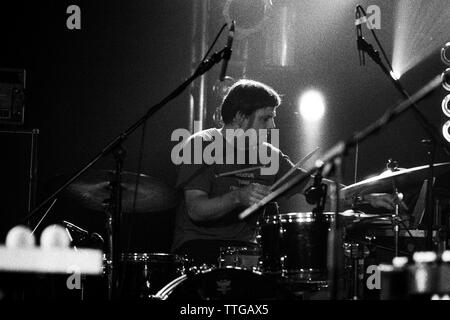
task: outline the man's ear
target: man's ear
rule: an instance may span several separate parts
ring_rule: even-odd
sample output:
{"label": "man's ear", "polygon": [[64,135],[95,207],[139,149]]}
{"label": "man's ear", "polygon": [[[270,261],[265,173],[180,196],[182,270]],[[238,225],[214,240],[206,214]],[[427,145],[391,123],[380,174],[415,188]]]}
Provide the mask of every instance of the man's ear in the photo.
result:
{"label": "man's ear", "polygon": [[233,120],[239,127],[243,127],[242,126],[245,121],[247,117],[240,111],[238,111],[235,116]]}

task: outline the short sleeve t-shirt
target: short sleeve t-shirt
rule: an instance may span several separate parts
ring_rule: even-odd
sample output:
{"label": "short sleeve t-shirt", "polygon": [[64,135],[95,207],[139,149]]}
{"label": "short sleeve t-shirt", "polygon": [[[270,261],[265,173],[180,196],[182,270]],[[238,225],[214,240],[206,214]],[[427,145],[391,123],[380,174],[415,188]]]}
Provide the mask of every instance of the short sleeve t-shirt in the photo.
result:
{"label": "short sleeve t-shirt", "polygon": [[[193,163],[182,163],[179,167],[177,187],[183,190],[201,190],[207,193],[209,198],[217,197],[252,183],[257,183],[270,186],[294,166],[291,161],[280,150],[265,142],[266,147],[278,157],[278,167],[269,174],[262,174],[261,169],[262,163],[258,157],[256,161],[251,161],[247,151],[244,163],[238,164],[236,156],[230,165],[222,153],[223,163],[216,162],[207,164],[203,161],[197,164]],[[183,196],[183,200],[177,211],[173,244],[171,250],[175,250],[189,240],[217,240],[249,242],[255,242],[257,233],[257,221],[261,212],[254,213],[242,220],[237,217],[246,207],[237,208],[220,219],[204,222],[193,221],[188,215]],[[201,140],[201,150],[205,152],[205,148],[217,139],[221,139],[224,144],[228,143],[217,128],[211,128],[192,135],[184,144],[189,144],[192,152],[195,140]],[[233,173],[244,169],[252,169],[256,170]]]}

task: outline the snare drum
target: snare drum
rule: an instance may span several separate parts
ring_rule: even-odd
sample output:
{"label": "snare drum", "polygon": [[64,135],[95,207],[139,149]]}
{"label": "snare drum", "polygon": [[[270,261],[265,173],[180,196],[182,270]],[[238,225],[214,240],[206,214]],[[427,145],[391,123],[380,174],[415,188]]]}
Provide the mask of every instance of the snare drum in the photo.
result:
{"label": "snare drum", "polygon": [[208,300],[283,300],[293,299],[294,297],[286,288],[269,277],[258,272],[236,268],[215,268],[197,273],[189,273],[182,276],[169,283],[156,294],[153,298],[162,300],[183,301]]}
{"label": "snare drum", "polygon": [[260,228],[260,240],[262,247],[262,262],[264,271],[270,274],[277,274],[293,278],[306,282],[321,282],[326,281],[328,277],[327,270],[327,253],[328,235],[333,214],[323,214],[317,215],[311,212],[301,212],[299,213],[289,213],[266,217]]}
{"label": "snare drum", "polygon": [[131,253],[127,255],[122,255],[119,268],[122,287],[121,293],[124,298],[129,299],[147,299],[150,295],[154,294],[169,282],[184,274],[184,261],[180,256],[164,253]]}

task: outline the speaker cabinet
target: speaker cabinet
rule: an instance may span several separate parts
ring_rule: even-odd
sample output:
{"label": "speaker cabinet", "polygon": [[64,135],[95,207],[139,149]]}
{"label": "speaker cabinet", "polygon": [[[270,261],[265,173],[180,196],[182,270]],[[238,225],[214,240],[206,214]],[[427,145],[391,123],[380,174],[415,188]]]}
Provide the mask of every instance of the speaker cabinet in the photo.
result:
{"label": "speaker cabinet", "polygon": [[26,215],[30,212],[35,204],[36,199],[37,177],[37,164],[38,142],[39,130],[35,129],[31,130],[0,130],[0,147],[2,151],[0,153],[0,243],[4,243],[7,232],[10,228],[18,224],[26,224],[23,220]]}

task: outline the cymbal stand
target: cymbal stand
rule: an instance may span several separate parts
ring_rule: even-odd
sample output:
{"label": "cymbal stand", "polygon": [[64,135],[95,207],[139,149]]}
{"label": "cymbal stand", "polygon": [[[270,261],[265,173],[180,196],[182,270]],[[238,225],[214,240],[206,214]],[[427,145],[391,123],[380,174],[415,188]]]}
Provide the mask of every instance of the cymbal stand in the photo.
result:
{"label": "cymbal stand", "polygon": [[[286,182],[277,189],[258,202],[249,207],[239,214],[239,218],[243,219],[256,211],[272,200],[284,194],[296,186],[310,178],[317,170],[335,165],[336,178],[337,182],[335,189],[336,192],[330,192],[330,194],[336,193],[335,206],[336,210],[335,214],[336,220],[332,228],[337,231],[336,224],[338,221],[339,199],[341,195],[339,181],[341,181],[341,174],[340,161],[348,152],[352,148],[358,143],[362,143],[368,138],[374,135],[386,127],[394,120],[411,108],[415,103],[420,101],[426,97],[432,92],[442,85],[441,75],[437,75],[412,96],[399,104],[388,109],[381,118],[372,123],[361,131],[354,133],[347,141],[340,141],[336,144],[324,154],[321,160],[317,160],[314,165],[306,166],[304,174],[295,176],[290,180]],[[323,177],[328,177],[330,170],[323,169]],[[332,297],[336,296],[335,288],[332,288]],[[332,251],[328,256],[333,256]],[[346,195],[342,194],[343,198]]]}
{"label": "cymbal stand", "polygon": [[[426,225],[427,229],[426,238],[426,245],[428,250],[433,250],[433,222],[434,218],[433,201],[433,191],[434,169],[433,171],[436,150],[438,145],[448,155],[450,155],[450,148],[447,141],[443,137],[438,130],[424,115],[419,109],[416,102],[411,101],[411,97],[400,82],[398,78],[394,76],[394,72],[390,63],[385,54],[385,58],[389,65],[389,69],[382,62],[378,51],[373,48],[363,37],[358,40],[358,49],[366,52],[369,56],[382,70],[400,94],[411,103],[411,106],[415,116],[419,123],[426,131],[429,136],[431,142],[432,148],[429,154],[429,173],[425,216],[427,217]],[[376,36],[374,29],[372,27],[371,31],[380,48],[381,48],[384,55],[384,51]],[[360,6],[357,7],[360,9],[366,17],[364,9]]]}
{"label": "cymbal stand", "polygon": [[[368,246],[363,243],[359,243],[355,241],[350,241],[352,242],[344,243],[344,254],[348,261],[346,265],[350,272],[348,275],[348,296],[353,300],[358,300],[363,298],[363,289],[362,289],[365,271],[364,268],[365,264],[365,260],[370,254]],[[370,246],[370,240],[369,243]]]}
{"label": "cymbal stand", "polygon": [[[120,152],[122,143],[138,128],[142,126],[145,122],[159,110],[163,108],[166,104],[180,95],[193,81],[207,72],[216,64],[223,60],[225,55],[232,49],[225,46],[225,48],[213,54],[207,59],[203,60],[193,74],[188,78],[166,97],[159,102],[148,109],[146,113],[142,116],[124,131],[118,135],[112,140],[80,169],[47,198],[38,205],[22,219],[23,223],[27,222],[31,218],[37,216],[38,212],[51,202],[71,184],[75,181],[84,173],[100,160],[114,152]],[[115,228],[116,224],[114,220],[119,221],[116,218],[120,219],[121,205],[121,188],[116,188],[112,191],[113,195],[112,202],[114,207],[111,211],[112,215],[108,217],[108,228]],[[120,186],[121,178],[121,173],[123,166],[123,161],[116,161],[116,167],[115,182],[116,186]],[[113,246],[117,243],[119,231],[114,229],[114,233],[111,232],[109,236],[109,246],[111,251],[117,252]],[[112,298],[118,295],[112,293],[117,286],[113,285],[118,282],[113,271],[111,279],[112,283],[110,292]],[[112,268],[115,268],[114,264],[118,261],[112,253]]]}
{"label": "cymbal stand", "polygon": [[[400,220],[399,213],[399,205],[397,201],[394,207],[394,214],[392,217],[392,221],[394,229],[394,253],[395,257],[398,257],[399,249],[399,218]],[[395,196],[397,199],[399,194],[397,189],[395,189]]]}
{"label": "cymbal stand", "polygon": [[108,248],[107,261],[108,301],[120,297],[120,291],[117,285],[120,283],[118,267],[120,256],[120,249],[118,245],[120,242],[120,234],[122,206],[122,176],[123,166],[126,155],[125,149],[119,144],[112,152],[115,159],[116,167],[111,182],[111,197],[107,202],[105,209],[107,223],[106,227]]}

